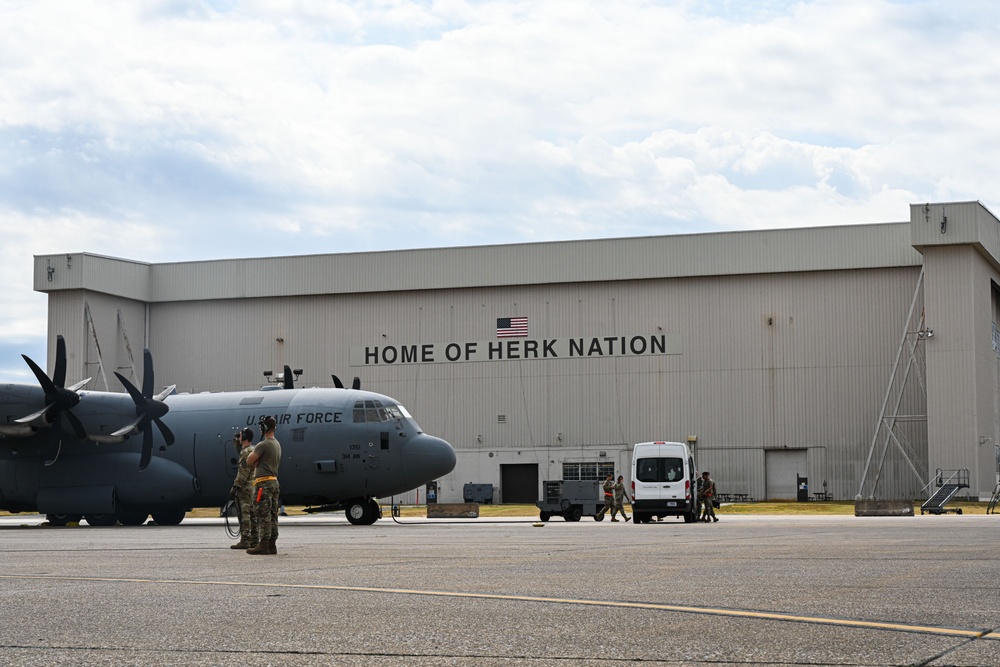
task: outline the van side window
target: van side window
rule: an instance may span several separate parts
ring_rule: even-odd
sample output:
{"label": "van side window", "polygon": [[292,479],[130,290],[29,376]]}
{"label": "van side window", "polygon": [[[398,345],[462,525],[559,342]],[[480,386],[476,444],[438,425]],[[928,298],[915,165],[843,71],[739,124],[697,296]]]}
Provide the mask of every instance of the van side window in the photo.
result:
{"label": "van side window", "polygon": [[674,457],[658,458],[638,459],[636,465],[636,479],[641,482],[653,483],[660,482],[672,482],[684,479],[684,470],[683,459]]}

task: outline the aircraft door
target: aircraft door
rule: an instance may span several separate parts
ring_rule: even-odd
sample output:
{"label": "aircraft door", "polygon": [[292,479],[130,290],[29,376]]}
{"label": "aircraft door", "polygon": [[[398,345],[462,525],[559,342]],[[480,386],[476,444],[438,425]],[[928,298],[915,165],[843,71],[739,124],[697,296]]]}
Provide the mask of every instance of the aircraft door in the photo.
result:
{"label": "aircraft door", "polygon": [[238,472],[239,454],[232,440],[227,445],[220,435],[220,440],[223,440],[223,446],[220,447],[224,461],[225,471],[229,477],[234,478]]}

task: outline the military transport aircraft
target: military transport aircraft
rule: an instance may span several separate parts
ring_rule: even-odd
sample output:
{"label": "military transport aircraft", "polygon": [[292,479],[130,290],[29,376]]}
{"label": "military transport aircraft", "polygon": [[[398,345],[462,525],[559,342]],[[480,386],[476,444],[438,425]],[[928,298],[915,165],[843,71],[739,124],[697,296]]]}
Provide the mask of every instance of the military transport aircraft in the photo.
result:
{"label": "military transport aircraft", "polygon": [[232,436],[244,427],[256,427],[261,416],[272,415],[277,421],[276,435],[282,446],[280,480],[283,503],[310,505],[314,511],[345,510],[350,523],[368,525],[381,517],[377,499],[409,491],[454,470],[455,452],[448,442],[424,433],[403,406],[388,396],[361,390],[358,378],[349,390],[334,376],[336,388],[294,388],[287,367],[281,385],[267,385],[256,391],[176,394],[171,386],[154,395],[153,359],[146,349],[141,390],[116,372],[127,393],[79,390],[87,381],[66,387],[66,343],[59,335],[52,379],[29,357],[23,355],[39,384],[0,384],[0,510],[43,512],[51,525],[61,525],[84,518],[90,525],[141,525],[151,515],[158,525],[180,524],[188,508],[224,506],[238,464]]}

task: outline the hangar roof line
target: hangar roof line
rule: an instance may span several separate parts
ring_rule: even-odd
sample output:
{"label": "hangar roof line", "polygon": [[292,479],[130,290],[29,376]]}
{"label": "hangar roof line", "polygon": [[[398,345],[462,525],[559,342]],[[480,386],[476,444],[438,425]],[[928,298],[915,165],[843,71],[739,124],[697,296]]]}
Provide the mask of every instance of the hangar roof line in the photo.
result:
{"label": "hangar roof line", "polygon": [[[930,245],[973,244],[996,265],[1000,254],[1000,223],[979,201],[943,204],[913,204],[908,222],[637,237],[258,258],[207,260],[155,264],[85,253],[35,255],[34,290],[45,293],[83,289],[151,303],[159,302],[406,291],[673,278],[921,266],[923,249]],[[949,233],[939,231],[938,219],[948,217]]]}

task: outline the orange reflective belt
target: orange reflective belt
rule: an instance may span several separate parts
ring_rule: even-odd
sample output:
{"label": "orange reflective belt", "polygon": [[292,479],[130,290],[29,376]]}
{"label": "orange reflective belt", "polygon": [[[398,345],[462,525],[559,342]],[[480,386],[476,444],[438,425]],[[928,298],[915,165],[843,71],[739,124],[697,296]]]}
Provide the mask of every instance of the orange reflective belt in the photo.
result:
{"label": "orange reflective belt", "polygon": [[278,477],[274,476],[265,476],[261,477],[254,478],[254,484],[256,485],[264,482],[271,481],[276,481]]}

